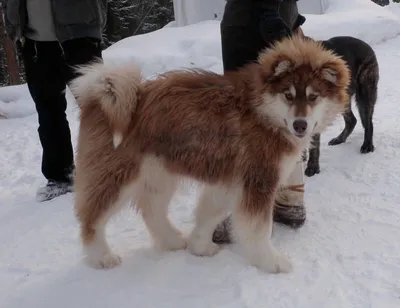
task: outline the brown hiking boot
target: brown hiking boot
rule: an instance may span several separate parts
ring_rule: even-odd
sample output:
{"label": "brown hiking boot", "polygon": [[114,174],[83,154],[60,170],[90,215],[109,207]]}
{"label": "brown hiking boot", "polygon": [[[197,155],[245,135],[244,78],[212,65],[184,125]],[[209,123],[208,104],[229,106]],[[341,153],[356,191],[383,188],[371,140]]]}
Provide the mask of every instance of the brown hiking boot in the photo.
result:
{"label": "brown hiking boot", "polygon": [[214,243],[221,244],[225,244],[232,243],[233,241],[231,231],[231,217],[228,217],[222,222],[217,226],[213,234],[213,238],[212,239]]}
{"label": "brown hiking boot", "polygon": [[293,185],[286,187],[279,193],[279,197],[275,200],[274,216],[273,218],[275,222],[281,223],[294,228],[298,228],[305,224],[306,216],[306,212],[303,199],[297,196],[304,193],[304,184],[299,185]]}

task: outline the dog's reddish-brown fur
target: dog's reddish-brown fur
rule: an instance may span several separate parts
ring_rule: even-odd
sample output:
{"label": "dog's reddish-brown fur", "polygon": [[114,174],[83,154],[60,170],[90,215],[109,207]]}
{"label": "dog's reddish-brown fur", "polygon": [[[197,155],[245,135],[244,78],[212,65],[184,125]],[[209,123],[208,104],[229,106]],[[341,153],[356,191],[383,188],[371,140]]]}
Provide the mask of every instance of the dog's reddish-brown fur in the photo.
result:
{"label": "dog's reddish-brown fur", "polygon": [[[102,93],[99,89],[99,81],[93,80],[94,88],[82,77],[75,80],[72,88],[78,96],[77,101],[81,111],[76,166],[76,213],[81,226],[81,236],[85,247],[95,247],[87,253],[96,267],[110,267],[120,263],[119,258],[112,255],[104,239],[104,227],[109,217],[129,198],[134,198],[151,233],[157,232],[157,227],[151,219],[151,206],[166,206],[170,199],[177,177],[187,177],[204,183],[219,195],[218,187],[239,191],[238,195],[237,220],[238,236],[244,241],[253,242],[240,228],[245,228],[258,238],[268,236],[272,215],[273,202],[277,189],[289,171],[285,171],[286,161],[295,162],[310,140],[297,140],[268,117],[268,105],[263,95],[276,95],[292,84],[302,90],[307,84],[318,90],[320,96],[332,100],[325,126],[335,117],[343,104],[347,103],[345,93],[349,77],[347,69],[343,61],[313,42],[304,42],[295,38],[281,42],[260,56],[259,63],[249,65],[236,72],[224,76],[201,70],[168,72],[155,80],[135,83],[132,87],[134,94],[131,108],[121,95],[105,108],[99,101]],[[275,251],[271,245],[264,251],[267,261],[261,260],[264,255],[249,256],[254,265],[270,271],[288,271],[290,266]],[[120,108],[123,103],[126,108],[123,139],[117,144],[113,143],[113,133],[120,128],[113,126],[119,123],[114,114],[111,122],[110,115],[114,108]],[[207,248],[195,248],[201,246],[189,243],[189,249],[197,255],[213,255],[216,251],[210,246],[212,230]],[[290,67],[276,75],[277,66],[285,60]],[[164,249],[179,249],[185,247],[174,240],[174,244],[165,244]],[[112,76],[118,76],[118,69],[124,74],[129,74],[129,68],[116,68]],[[334,74],[335,83],[326,79],[325,71]],[[174,235],[169,222],[161,221]],[[171,192],[164,187],[171,181]],[[223,220],[223,209],[217,213]],[[118,77],[110,84],[118,83]],[[103,81],[109,87],[106,77]],[[208,223],[205,217],[201,223]],[[254,238],[254,245],[260,245]]]}

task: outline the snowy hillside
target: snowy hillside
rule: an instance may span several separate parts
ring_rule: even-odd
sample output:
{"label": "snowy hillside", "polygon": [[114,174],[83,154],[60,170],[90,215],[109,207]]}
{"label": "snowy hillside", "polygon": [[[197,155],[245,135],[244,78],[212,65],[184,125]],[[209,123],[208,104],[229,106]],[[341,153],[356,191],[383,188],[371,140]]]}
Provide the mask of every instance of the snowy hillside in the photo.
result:
{"label": "snowy hillside", "polygon": [[[228,246],[213,258],[198,258],[184,251],[159,254],[150,247],[149,236],[140,217],[128,208],[113,219],[109,226],[108,237],[111,245],[124,259],[122,266],[106,271],[94,270],[83,265],[77,225],[73,212],[74,194],[69,194],[45,203],[35,203],[35,191],[44,181],[40,172],[41,150],[37,132],[37,115],[25,85],[0,89],[0,114],[4,114],[9,118],[0,120],[0,307],[5,308],[133,308],[268,308],[272,307],[297,308],[400,308],[400,89],[398,85],[398,74],[400,70],[400,4],[382,8],[365,0],[331,0],[327,15],[308,15],[304,30],[306,34],[317,38],[327,38],[334,35],[353,35],[373,44],[377,54],[381,72],[379,95],[374,118],[374,138],[376,149],[374,153],[365,155],[359,153],[364,134],[360,120],[346,144],[328,148],[327,142],[338,134],[345,125],[341,119],[322,136],[321,153],[321,174],[306,180],[306,197],[308,220],[299,231],[275,225],[273,239],[277,248],[289,256],[294,266],[294,273],[277,275],[263,273],[248,265],[235,254],[235,245]],[[219,22],[207,21],[185,27],[167,27],[155,32],[122,40],[104,51],[105,61],[138,61],[147,77],[168,70],[181,67],[200,67],[218,72],[222,71],[219,37]],[[174,199],[170,218],[186,233],[192,228],[192,212],[197,192],[195,186],[182,187]],[[69,93],[68,115],[75,144],[78,128],[78,113],[73,100]]]}

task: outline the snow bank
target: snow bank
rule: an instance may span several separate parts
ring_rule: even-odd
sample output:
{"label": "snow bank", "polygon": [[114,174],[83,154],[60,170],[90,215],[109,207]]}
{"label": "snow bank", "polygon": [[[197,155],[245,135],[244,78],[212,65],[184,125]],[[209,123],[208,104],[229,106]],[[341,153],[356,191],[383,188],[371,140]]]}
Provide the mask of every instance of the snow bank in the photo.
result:
{"label": "snow bank", "polygon": [[36,112],[35,108],[28,90],[26,84],[22,85],[3,87],[0,88],[0,118],[8,118],[6,119],[15,118],[19,118],[28,116]]}
{"label": "snow bank", "polygon": [[149,77],[161,72],[173,69],[188,67],[198,67],[200,64],[203,68],[222,72],[221,54],[221,50],[219,34],[219,21],[204,21],[192,25],[181,27],[167,27],[153,32],[124,39],[111,46],[103,53],[105,61],[118,62],[127,62],[134,61],[141,65],[145,76]]}
{"label": "snow bank", "polygon": [[387,6],[386,5],[387,10],[388,10],[398,17],[399,19],[400,17],[400,3],[389,2],[391,3]]}
{"label": "snow bank", "polygon": [[400,20],[399,15],[392,11],[392,7],[400,4],[395,4],[388,7],[382,7],[368,0],[329,0],[327,4],[324,15],[318,15],[304,14],[307,19],[305,23],[302,27],[306,34],[316,39],[325,39],[334,36],[339,36],[344,35],[353,36],[362,39],[371,44],[376,44],[398,36],[400,33]]}

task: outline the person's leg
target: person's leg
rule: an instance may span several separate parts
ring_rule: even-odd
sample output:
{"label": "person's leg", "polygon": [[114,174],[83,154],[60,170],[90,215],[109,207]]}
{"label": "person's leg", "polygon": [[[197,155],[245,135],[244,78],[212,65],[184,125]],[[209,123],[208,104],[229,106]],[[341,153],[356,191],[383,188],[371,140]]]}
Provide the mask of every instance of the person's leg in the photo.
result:
{"label": "person's leg", "polygon": [[297,25],[298,16],[299,16],[297,4],[297,0],[284,0],[286,1],[282,1],[279,7],[279,14],[281,17],[285,22],[290,29],[293,30],[299,26],[301,25]]}
{"label": "person's leg", "polygon": [[[257,22],[255,22],[255,13],[247,7],[232,1],[228,1],[226,4],[223,17],[220,26],[220,32],[222,56],[223,72],[225,73],[236,70],[250,62],[256,60],[258,56],[258,51],[262,48],[263,44],[262,39]],[[244,13],[243,10],[247,10]]]}
{"label": "person's leg", "polygon": [[61,55],[61,48],[57,42],[36,42],[26,38],[22,51],[24,62],[28,87],[36,108],[38,115],[39,126],[38,131],[41,144],[43,149],[42,160],[42,172],[44,176],[48,181],[47,185],[39,189],[37,193],[37,201],[43,201],[48,200],[71,191],[71,168],[73,164],[73,153],[70,130],[65,111],[67,104],[65,96],[65,83],[61,71],[62,62]]}
{"label": "person's leg", "polygon": [[[288,25],[294,24],[294,20],[289,20],[289,23],[280,16],[279,1],[255,4],[240,2],[228,1],[225,7],[224,14],[220,26],[222,57],[223,67],[224,73],[236,70],[248,63],[257,61],[259,53],[265,48],[270,46],[273,42],[291,34],[291,30]],[[284,4],[284,12],[292,6]],[[289,12],[285,16],[298,16]],[[297,14],[297,7],[294,1],[295,11]]]}
{"label": "person's leg", "polygon": [[[102,51],[101,42],[98,40],[90,38],[80,38],[76,39],[73,39],[62,43],[60,46],[62,53],[62,63],[61,72],[64,83],[68,86],[71,80],[77,77],[76,67],[78,66],[87,64],[95,60],[99,61],[100,59],[102,62]],[[71,169],[72,181],[74,177],[75,165],[72,165]]]}
{"label": "person's leg", "polygon": [[[224,73],[235,70],[251,61],[250,59],[256,59],[257,53],[251,45],[257,41],[257,37],[254,35],[254,42],[249,41],[248,35],[251,25],[245,26],[229,26],[221,25],[221,39],[222,59],[223,69]],[[237,42],[238,39],[241,42]]]}
{"label": "person's leg", "polygon": [[93,61],[97,61],[102,60],[102,51],[101,42],[98,40],[90,38],[79,38],[66,41],[62,43],[63,53],[63,57],[65,61],[65,65],[63,68],[63,74],[65,79],[65,83],[68,85],[71,80],[78,76],[77,75],[75,69],[78,66],[88,64]]}

